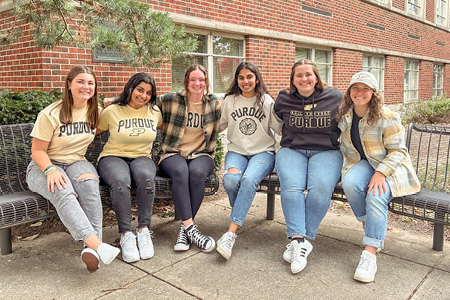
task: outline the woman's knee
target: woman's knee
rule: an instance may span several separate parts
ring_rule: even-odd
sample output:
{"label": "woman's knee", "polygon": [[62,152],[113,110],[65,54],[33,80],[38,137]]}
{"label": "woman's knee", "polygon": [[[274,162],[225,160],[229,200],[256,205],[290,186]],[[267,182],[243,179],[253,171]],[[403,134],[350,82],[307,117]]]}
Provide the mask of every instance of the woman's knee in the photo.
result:
{"label": "woman's knee", "polygon": [[225,189],[232,189],[238,186],[240,186],[239,185],[242,175],[240,170],[236,168],[230,168],[224,173],[223,178],[223,185]]}

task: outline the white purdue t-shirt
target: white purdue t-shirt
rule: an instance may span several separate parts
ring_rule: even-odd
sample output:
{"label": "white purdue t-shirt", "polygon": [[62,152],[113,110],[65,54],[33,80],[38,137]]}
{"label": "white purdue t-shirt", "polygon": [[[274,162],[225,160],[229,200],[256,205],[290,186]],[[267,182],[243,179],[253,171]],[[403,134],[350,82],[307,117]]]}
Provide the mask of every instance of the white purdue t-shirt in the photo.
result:
{"label": "white purdue t-shirt", "polygon": [[30,135],[35,138],[49,142],[47,153],[50,159],[62,163],[72,163],[81,160],[85,160],[84,156],[89,145],[93,140],[95,136],[95,129],[91,129],[88,125],[87,120],[87,115],[88,105],[80,109],[76,109],[72,108],[72,115],[73,119],[71,124],[62,124],[59,120],[59,115],[62,105],[62,100],[58,100],[48,106],[40,112],[37,118],[33,129]]}

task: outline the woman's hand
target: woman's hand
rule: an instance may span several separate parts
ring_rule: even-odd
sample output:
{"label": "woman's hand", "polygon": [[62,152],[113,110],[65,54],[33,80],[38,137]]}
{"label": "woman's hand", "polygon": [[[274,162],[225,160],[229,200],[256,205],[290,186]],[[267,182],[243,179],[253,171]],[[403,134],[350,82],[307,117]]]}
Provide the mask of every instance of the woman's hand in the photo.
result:
{"label": "woman's hand", "polygon": [[103,104],[104,108],[105,108],[111,104],[115,101],[115,98],[104,98],[103,100]]}
{"label": "woman's hand", "polygon": [[55,191],[55,183],[59,191],[66,188],[66,179],[63,174],[61,174],[57,169],[51,171],[47,173],[47,187],[48,191],[54,193]]}
{"label": "woman's hand", "polygon": [[385,179],[385,175],[380,172],[376,171],[372,177],[369,183],[368,188],[368,194],[370,194],[373,190],[373,194],[375,197],[378,189],[380,197],[382,194],[387,192],[386,187]]}

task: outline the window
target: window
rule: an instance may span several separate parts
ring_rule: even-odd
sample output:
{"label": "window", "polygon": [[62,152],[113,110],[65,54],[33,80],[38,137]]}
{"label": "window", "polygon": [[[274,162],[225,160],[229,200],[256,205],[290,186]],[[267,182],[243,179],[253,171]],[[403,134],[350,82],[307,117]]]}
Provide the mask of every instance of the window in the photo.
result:
{"label": "window", "polygon": [[423,4],[424,0],[407,0],[407,10],[406,8],[407,13],[420,17],[421,17],[425,14],[423,14],[424,6]]}
{"label": "window", "polygon": [[332,52],[327,50],[313,49],[308,48],[296,47],[295,54],[295,60],[297,61],[301,59],[309,59],[315,62],[320,74],[322,80],[328,84],[328,85],[332,85]]}
{"label": "window", "polygon": [[450,0],[437,0],[436,3],[436,24],[442,26],[447,27],[448,25],[448,1]]}
{"label": "window", "polygon": [[418,61],[414,61],[406,60],[405,63],[404,87],[404,102],[406,103],[418,99],[418,89],[419,63]]}
{"label": "window", "polygon": [[217,95],[224,94],[229,87],[234,77],[234,73],[239,63],[244,60],[244,39],[227,37],[206,32],[204,33],[187,33],[197,40],[198,46],[197,50],[186,57],[174,59],[172,66],[172,91],[179,91],[183,89],[184,76],[186,68],[193,64],[197,63],[202,65],[207,69],[210,82],[210,91]]}
{"label": "window", "polygon": [[433,71],[433,98],[439,97],[443,95],[443,86],[444,70],[444,66],[441,64],[434,64]]}
{"label": "window", "polygon": [[379,88],[378,92],[379,91],[382,95],[384,92],[384,77],[385,61],[384,57],[372,56],[368,55],[364,55],[363,58],[363,71],[367,71],[373,74],[376,78],[378,82]]}

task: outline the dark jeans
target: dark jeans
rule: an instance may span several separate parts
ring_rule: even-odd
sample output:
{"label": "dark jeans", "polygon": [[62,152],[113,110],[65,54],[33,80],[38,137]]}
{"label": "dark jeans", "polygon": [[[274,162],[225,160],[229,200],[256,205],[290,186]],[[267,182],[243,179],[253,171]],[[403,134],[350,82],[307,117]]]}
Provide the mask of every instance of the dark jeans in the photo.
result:
{"label": "dark jeans", "polygon": [[182,220],[184,221],[195,217],[202,202],[204,195],[205,181],[207,176],[212,173],[214,167],[214,163],[211,157],[205,155],[192,159],[187,160],[180,155],[176,154],[165,159],[159,165],[160,171],[164,173],[164,175],[169,177],[173,180],[172,189],[172,198],[177,212]]}
{"label": "dark jeans", "polygon": [[136,197],[138,208],[138,228],[146,226],[150,227],[151,223],[152,210],[154,201],[154,196],[156,168],[154,162],[149,157],[127,158],[112,156],[102,157],[99,162],[98,167],[98,173],[103,180],[109,187],[112,206],[116,214],[120,233],[127,231],[132,231],[131,222],[131,198],[130,191],[132,178],[136,188]]}

